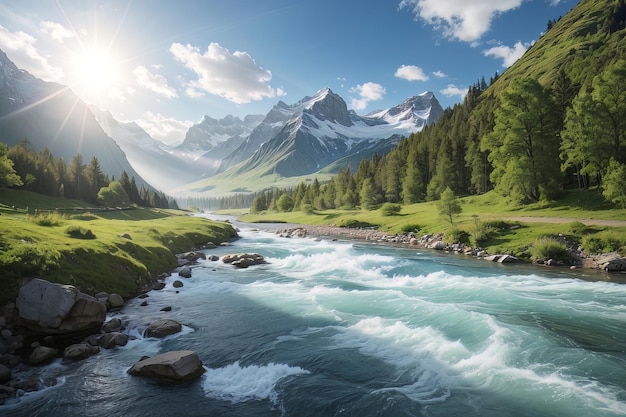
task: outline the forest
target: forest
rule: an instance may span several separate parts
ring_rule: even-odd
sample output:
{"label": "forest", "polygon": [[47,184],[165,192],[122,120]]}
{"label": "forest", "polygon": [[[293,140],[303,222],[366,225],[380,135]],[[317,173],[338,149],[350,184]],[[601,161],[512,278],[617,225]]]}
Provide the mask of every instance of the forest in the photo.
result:
{"label": "forest", "polygon": [[4,143],[0,143],[0,187],[8,187],[26,190],[46,195],[84,201],[93,204],[108,207],[122,207],[134,204],[139,206],[161,208],[178,208],[176,201],[172,198],[143,184],[138,187],[134,176],[129,178],[125,170],[120,175],[119,181],[112,178],[102,172],[98,159],[94,156],[88,163],[84,163],[81,153],[75,154],[68,166],[62,158],[55,158],[48,149],[44,148],[38,152],[31,148],[28,139],[24,139],[10,148]]}

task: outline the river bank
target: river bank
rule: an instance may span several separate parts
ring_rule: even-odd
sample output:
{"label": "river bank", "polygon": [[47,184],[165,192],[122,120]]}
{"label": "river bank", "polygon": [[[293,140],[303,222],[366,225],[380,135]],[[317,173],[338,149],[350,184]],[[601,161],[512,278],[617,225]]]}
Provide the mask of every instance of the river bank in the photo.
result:
{"label": "river bank", "polygon": [[[427,234],[419,236],[413,233],[391,235],[381,231],[370,228],[348,228],[325,225],[299,225],[277,230],[276,233],[284,237],[299,237],[312,236],[382,243],[396,245],[411,246],[467,255],[496,262],[505,263],[521,262],[532,263],[528,261],[520,260],[507,254],[491,254],[480,248],[472,248],[462,244],[445,242],[444,234]],[[595,255],[589,255],[564,240],[564,244],[569,244],[569,248],[573,261],[569,264],[553,261],[549,259],[540,259],[532,261],[534,265],[575,269],[580,268],[592,271],[601,271],[611,274],[606,277],[612,276],[617,282],[626,282],[626,259],[616,253],[610,253]]]}

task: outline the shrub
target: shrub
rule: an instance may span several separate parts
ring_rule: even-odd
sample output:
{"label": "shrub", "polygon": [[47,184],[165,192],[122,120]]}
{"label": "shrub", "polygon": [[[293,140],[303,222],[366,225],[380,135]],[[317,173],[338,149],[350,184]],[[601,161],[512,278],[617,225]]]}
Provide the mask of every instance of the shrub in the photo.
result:
{"label": "shrub", "polygon": [[417,233],[421,228],[422,227],[416,224],[406,224],[401,227],[401,232],[405,234],[412,233],[410,232]]}
{"label": "shrub", "polygon": [[339,222],[338,226],[340,227],[349,228],[372,228],[376,227],[376,225],[366,222],[360,221],[353,219],[344,219]]}
{"label": "shrub", "polygon": [[531,254],[533,259],[551,259],[559,261],[571,261],[571,254],[567,251],[567,247],[556,239],[549,237],[536,239],[531,249]]}
{"label": "shrub", "polygon": [[470,244],[470,234],[466,231],[457,228],[453,228],[446,231],[444,238],[446,242],[453,243]]}
{"label": "shrub", "polygon": [[95,239],[96,237],[90,229],[85,228],[81,226],[69,226],[65,231],[66,234],[73,238],[84,239]]}
{"label": "shrub", "polygon": [[399,214],[402,208],[400,204],[387,202],[382,205],[381,209],[383,216],[393,216]]}
{"label": "shrub", "polygon": [[45,214],[41,213],[34,215],[29,216],[30,221],[41,226],[50,227],[55,226],[59,226],[65,220],[65,216],[56,212],[49,212]]}
{"label": "shrub", "polygon": [[598,233],[591,235],[584,236],[582,240],[581,245],[584,251],[590,254],[597,254],[618,251],[622,252],[624,247],[626,247],[626,236],[622,233],[615,231],[605,231],[607,232]]}

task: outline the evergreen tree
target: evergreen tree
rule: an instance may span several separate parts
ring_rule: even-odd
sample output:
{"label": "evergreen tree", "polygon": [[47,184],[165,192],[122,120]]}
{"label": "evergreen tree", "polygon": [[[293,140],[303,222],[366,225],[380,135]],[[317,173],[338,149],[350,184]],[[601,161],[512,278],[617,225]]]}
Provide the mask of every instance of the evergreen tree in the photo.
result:
{"label": "evergreen tree", "polygon": [[82,155],[78,153],[71,159],[67,172],[65,188],[65,194],[67,198],[82,199],[86,200],[89,195],[89,185],[85,175],[85,166],[83,163]]}
{"label": "evergreen tree", "polygon": [[366,178],[363,182],[359,195],[360,197],[360,204],[362,209],[366,210],[370,210],[374,207],[375,203],[374,189],[373,184],[373,180],[370,178]]}
{"label": "evergreen tree", "polygon": [[97,158],[94,155],[86,168],[86,178],[88,182],[89,190],[89,201],[97,201],[98,191],[103,187],[109,185],[106,181],[105,176],[102,171]]}

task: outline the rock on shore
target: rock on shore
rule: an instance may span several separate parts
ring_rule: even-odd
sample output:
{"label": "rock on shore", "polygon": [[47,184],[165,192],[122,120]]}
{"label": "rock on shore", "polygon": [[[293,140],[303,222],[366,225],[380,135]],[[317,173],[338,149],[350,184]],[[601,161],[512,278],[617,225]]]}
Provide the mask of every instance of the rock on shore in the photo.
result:
{"label": "rock on shore", "polygon": [[39,333],[58,334],[78,332],[100,328],[106,319],[106,305],[95,298],[79,291],[76,287],[52,283],[41,279],[35,278],[20,288],[16,304],[19,313],[19,317],[24,325]]}

